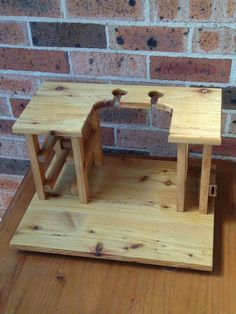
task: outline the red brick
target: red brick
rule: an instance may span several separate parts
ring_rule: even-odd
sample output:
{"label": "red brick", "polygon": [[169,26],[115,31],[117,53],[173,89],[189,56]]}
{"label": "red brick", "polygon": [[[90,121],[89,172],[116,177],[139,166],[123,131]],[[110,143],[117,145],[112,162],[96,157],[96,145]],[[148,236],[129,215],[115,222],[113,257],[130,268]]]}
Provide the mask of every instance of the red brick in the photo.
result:
{"label": "red brick", "polygon": [[206,20],[210,18],[212,13],[212,0],[191,0],[190,3],[190,17],[191,19],[202,20]]}
{"label": "red brick", "polygon": [[67,0],[67,5],[68,15],[72,17],[80,17],[100,19],[112,19],[133,20],[144,20],[144,0],[116,0],[106,1],[82,0]]}
{"label": "red brick", "polygon": [[0,173],[10,175],[8,174],[21,176],[25,175],[29,168],[30,163],[29,162],[28,160],[24,160],[8,158],[0,158]]}
{"label": "red brick", "polygon": [[146,110],[136,109],[131,109],[115,107],[109,108],[110,107],[106,107],[101,109],[100,109],[99,113],[101,122],[104,123],[126,124],[146,124],[147,122],[147,112]]}
{"label": "red brick", "polygon": [[179,1],[177,0],[160,0],[162,1],[158,1],[158,9],[159,17],[161,20],[166,19],[174,19],[177,17],[178,11],[178,5]]}
{"label": "red brick", "polygon": [[24,0],[18,1],[20,0],[12,0],[8,1],[4,0],[0,0],[1,14],[1,15],[14,16],[31,16],[52,17],[59,17],[61,16],[60,7],[60,0]]}
{"label": "red brick", "polygon": [[206,51],[210,51],[214,50],[214,51],[218,49],[220,42],[220,36],[218,31],[210,31],[204,30],[199,33],[199,38],[198,43],[201,50]]}
{"label": "red brick", "polygon": [[145,149],[154,152],[158,152],[158,156],[166,156],[175,155],[176,151],[176,145],[168,143],[168,132],[158,131],[154,130],[132,129],[119,129],[117,134],[118,142],[118,146],[123,148],[140,149]]}
{"label": "red brick", "polygon": [[193,38],[193,52],[197,52],[222,53],[229,53],[233,52],[233,40],[232,35],[233,37],[232,30],[230,29],[220,29],[200,28],[195,30]]}
{"label": "red brick", "polygon": [[28,43],[28,39],[27,32],[26,23],[6,21],[7,22],[0,22],[0,44],[10,44],[27,45]]}
{"label": "red brick", "polygon": [[222,140],[222,145],[220,146],[214,146],[213,149],[213,154],[218,155],[234,157],[236,156],[236,139],[232,138],[230,138],[224,137]]}
{"label": "red brick", "polygon": [[7,116],[5,117],[10,117],[11,115],[11,113],[9,107],[7,103],[7,99],[5,98],[1,98],[0,96],[0,117]]}
{"label": "red brick", "polygon": [[232,61],[228,59],[217,59],[195,58],[186,58],[164,57],[152,56],[150,62],[151,79],[168,80],[177,80],[188,81],[213,82],[228,83],[230,78],[231,64]]}
{"label": "red brick", "polygon": [[105,25],[84,23],[57,23],[47,22],[49,23],[41,22],[33,22],[30,23],[32,35],[33,43],[36,46],[66,47],[89,48],[106,48],[107,46],[106,40]]}
{"label": "red brick", "polygon": [[172,20],[180,20],[186,18],[185,14],[187,13],[186,6],[186,5],[183,0],[150,0],[151,14],[151,20],[154,21],[160,21],[165,20],[163,21]]}
{"label": "red brick", "polygon": [[[234,134],[236,134],[236,114],[232,114],[230,124],[229,133]],[[236,158],[236,155],[235,156]]]}
{"label": "red brick", "polygon": [[[236,138],[224,137],[222,139],[222,144],[219,146],[213,146],[213,155],[217,155],[229,157],[235,157],[236,155]],[[202,146],[198,145],[191,145],[191,152],[198,153],[202,153]]]}
{"label": "red brick", "polygon": [[151,6],[150,15],[151,21],[188,21],[189,17],[188,7],[189,5],[189,1],[185,0],[150,0],[150,8]]}
{"label": "red brick", "polygon": [[15,193],[16,192],[6,192],[0,191],[0,198],[3,208],[6,209],[8,208],[10,204],[14,197]]}
{"label": "red brick", "polygon": [[228,110],[235,110],[236,108],[236,89],[234,88],[224,88],[222,92],[222,108]]}
{"label": "red brick", "polygon": [[169,129],[171,120],[171,114],[165,111],[159,110],[158,111],[155,107],[154,109],[153,107],[151,117],[151,122],[152,126],[165,129]]}
{"label": "red brick", "polygon": [[222,113],[221,128],[223,135],[225,132],[225,128],[227,116],[227,113],[223,112]]}
{"label": "red brick", "polygon": [[3,69],[21,70],[28,71],[39,71],[46,72],[65,73],[69,73],[69,69],[68,56],[66,52],[58,51],[49,51],[29,49],[5,48],[0,48],[0,68]]}
{"label": "red brick", "polygon": [[75,74],[82,74],[94,76],[110,76],[137,77],[146,78],[146,57],[137,55],[127,54],[111,54],[107,53],[87,52],[71,52],[72,62],[72,67]]}
{"label": "red brick", "polygon": [[128,27],[124,27],[112,26],[109,31],[110,35],[110,48],[115,49],[144,50],[180,52],[186,50],[187,41],[188,29],[184,28],[157,27],[138,27],[134,26]]}
{"label": "red brick", "polygon": [[10,120],[0,119],[0,135],[12,135],[12,126],[14,125],[15,121],[16,120]]}
{"label": "red brick", "polygon": [[4,157],[13,158],[25,159],[29,159],[28,154],[28,153],[25,141],[22,138],[22,140],[15,138],[1,138],[0,136],[0,156]]}
{"label": "red brick", "polygon": [[16,118],[20,116],[20,115],[23,111],[29,102],[31,100],[27,99],[17,99],[11,98],[10,101],[12,109],[13,114]]}
{"label": "red brick", "polygon": [[0,190],[12,191],[15,192],[18,188],[23,178],[22,176],[12,176],[0,174]]}
{"label": "red brick", "polygon": [[103,127],[101,128],[102,134],[102,144],[105,146],[113,146],[114,144],[114,129],[109,127]]}
{"label": "red brick", "polygon": [[13,75],[9,74],[7,75],[0,75],[0,93],[3,93],[13,95],[34,95],[37,90],[40,84],[40,82],[39,78],[30,76],[20,75]]}

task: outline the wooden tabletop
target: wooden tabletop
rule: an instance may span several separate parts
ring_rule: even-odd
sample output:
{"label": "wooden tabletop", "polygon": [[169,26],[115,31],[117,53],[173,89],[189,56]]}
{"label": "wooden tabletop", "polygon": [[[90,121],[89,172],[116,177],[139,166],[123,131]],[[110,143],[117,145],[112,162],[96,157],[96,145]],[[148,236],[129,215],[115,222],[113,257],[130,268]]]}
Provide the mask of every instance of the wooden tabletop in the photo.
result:
{"label": "wooden tabletop", "polygon": [[94,105],[99,103],[101,105],[114,99],[112,91],[117,90],[123,90],[127,92],[121,99],[121,106],[131,108],[140,108],[151,109],[151,99],[148,92],[156,91],[162,94],[158,101],[158,109],[171,110],[173,113],[169,134],[169,142],[178,143],[207,144],[216,145],[220,145],[221,141],[221,89],[181,87],[149,86],[137,85],[120,85],[52,82],[45,82],[31,101],[13,127],[14,133],[31,134],[47,134],[52,131],[58,134],[73,136],[81,136],[85,123],[90,112]]}
{"label": "wooden tabletop", "polygon": [[218,195],[216,203],[216,218],[214,264],[214,269],[213,273],[143,265],[121,262],[113,262],[84,258],[25,252],[19,252],[9,247],[9,242],[29,203],[35,191],[31,174],[27,175],[0,228],[0,313],[8,314],[15,313],[35,313],[106,314],[124,314],[129,313],[140,314],[200,314],[236,314],[236,251],[235,247],[236,231],[236,197],[235,192],[236,168],[234,163],[220,161],[217,165],[217,173]]}

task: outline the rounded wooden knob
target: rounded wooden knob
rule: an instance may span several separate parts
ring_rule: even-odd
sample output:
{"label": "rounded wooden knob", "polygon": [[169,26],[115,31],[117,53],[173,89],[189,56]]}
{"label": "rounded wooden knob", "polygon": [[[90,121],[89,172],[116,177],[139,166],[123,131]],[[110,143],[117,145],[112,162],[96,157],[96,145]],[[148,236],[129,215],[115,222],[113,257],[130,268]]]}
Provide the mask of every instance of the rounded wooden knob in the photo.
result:
{"label": "rounded wooden knob", "polygon": [[127,94],[127,91],[120,89],[114,89],[112,92],[113,96],[123,96]]}
{"label": "rounded wooden knob", "polygon": [[152,105],[157,104],[158,99],[164,95],[164,94],[161,93],[157,91],[152,90],[152,92],[151,90],[148,94],[151,99],[151,103]]}

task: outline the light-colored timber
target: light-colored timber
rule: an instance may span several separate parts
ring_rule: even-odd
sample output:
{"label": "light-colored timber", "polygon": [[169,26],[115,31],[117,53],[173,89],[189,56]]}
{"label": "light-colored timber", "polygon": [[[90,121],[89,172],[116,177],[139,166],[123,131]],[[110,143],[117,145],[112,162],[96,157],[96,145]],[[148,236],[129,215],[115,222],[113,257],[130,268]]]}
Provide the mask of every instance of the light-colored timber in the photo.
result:
{"label": "light-colored timber", "polygon": [[[1,294],[0,313],[32,313],[36,314],[51,313],[102,314],[106,313],[113,314],[127,313],[134,314],[197,314],[201,313],[208,314],[231,314],[236,313],[236,300],[235,296],[236,286],[236,251],[235,247],[236,231],[235,225],[236,213],[236,170],[235,163],[231,161],[217,160],[217,184],[219,188],[216,200],[214,246],[214,267],[212,273],[200,271],[136,264],[85,258],[78,258],[56,254],[47,254],[13,250],[9,243],[28,206],[35,192],[34,183],[31,172],[26,176],[0,225],[0,288]],[[198,215],[204,217],[209,215]]]}
{"label": "light-colored timber", "polygon": [[[121,85],[50,82],[45,82],[31,101],[13,127],[13,132],[22,133],[36,138],[36,135],[48,135],[41,151],[30,152],[33,159],[35,154],[40,161],[45,161],[58,140],[62,148],[72,143],[73,157],[76,167],[77,179],[80,198],[81,203],[89,203],[89,190],[87,182],[87,174],[93,162],[97,165],[102,165],[103,157],[101,138],[100,122],[97,110],[102,107],[116,104],[122,108],[140,108],[149,109],[155,107],[172,113],[168,141],[178,144],[177,178],[178,176],[177,211],[184,212],[185,182],[188,166],[188,144],[201,144],[205,147],[221,144],[221,89],[178,87],[126,86]],[[201,181],[200,202],[200,209],[201,213],[207,213],[207,203],[209,191],[209,182],[210,164],[204,161]],[[45,173],[41,174],[41,180],[35,175],[38,194],[41,199],[47,197],[42,192],[45,188],[43,184]],[[47,181],[46,190],[51,190]],[[32,159],[31,164],[39,167]],[[39,173],[39,169],[32,171]],[[58,145],[56,151],[58,152]]]}
{"label": "light-colored timber", "polygon": [[202,213],[206,214],[208,210],[208,197],[209,193],[210,175],[211,164],[212,152],[212,146],[208,145],[204,145],[203,148],[202,168],[201,175],[200,190],[199,205],[199,209],[200,213]]}
{"label": "light-colored timber", "polygon": [[56,133],[71,136],[81,136],[89,114],[94,107],[104,106],[107,101],[111,101],[114,97],[111,91],[118,89],[127,91],[126,95],[121,96],[120,105],[124,107],[141,108],[151,109],[151,99],[148,94],[152,91],[160,92],[163,96],[158,99],[157,106],[161,109],[170,110],[173,112],[169,133],[169,142],[179,143],[221,145],[221,89],[209,88],[174,87],[156,86],[94,84],[59,82],[45,82],[31,101],[13,127],[14,133],[31,134],[47,134],[53,131]]}
{"label": "light-colored timber", "polygon": [[40,200],[41,198],[43,201],[46,197],[46,193],[44,192],[44,188],[43,188],[45,180],[45,174],[44,170],[43,165],[39,163],[38,158],[38,153],[40,152],[40,148],[38,139],[37,135],[26,134],[26,140],[28,148],[31,164],[31,166],[33,174],[35,184],[37,193]]}
{"label": "light-colored timber", "polygon": [[177,211],[182,212],[184,211],[185,190],[186,181],[188,166],[188,144],[178,144],[177,147],[177,192],[176,207]]}
{"label": "light-colored timber", "polygon": [[59,176],[64,165],[66,161],[67,155],[68,157],[69,151],[67,150],[61,150],[61,152],[60,156],[56,156],[56,159],[54,163],[51,168],[51,170],[45,182],[44,187],[45,192],[52,192],[54,186]]}
{"label": "light-colored timber", "polygon": [[85,204],[88,203],[89,193],[88,182],[87,173],[87,169],[85,169],[85,156],[83,144],[81,138],[72,138],[71,141],[72,144],[73,158],[75,166],[75,171],[76,175],[79,194],[80,200],[80,202]]}
{"label": "light-colored timber", "polygon": [[214,215],[213,200],[211,198],[208,207],[209,215],[199,215],[198,208],[198,182],[200,178],[201,168],[194,164],[190,167],[186,182],[186,191],[185,210],[184,214],[176,212],[176,162],[116,156],[118,157],[105,157],[103,167],[92,166],[89,175],[90,201],[88,205],[79,203],[76,196],[72,196],[70,188],[76,177],[74,166],[70,164],[65,165],[54,189],[54,196],[43,201],[34,196],[10,244],[19,249],[34,251],[117,260],[204,270],[212,271]]}
{"label": "light-colored timber", "polygon": [[[15,247],[28,250],[83,256],[151,264],[155,264],[206,270],[212,270],[213,255],[214,199],[216,195],[216,188],[211,159],[212,145],[221,145],[221,89],[205,88],[176,87],[130,86],[103,84],[87,84],[52,82],[45,82],[12,128],[15,133],[24,133],[27,139],[34,178],[38,196],[34,197],[12,241]],[[178,145],[177,162],[165,162],[132,158],[115,157],[106,159],[103,166],[103,156],[100,123],[98,109],[105,106],[119,105],[123,111],[127,108],[150,110],[154,107],[172,113],[168,141]],[[201,172],[188,166],[190,144],[203,144],[203,158]],[[46,135],[46,141],[40,150],[38,139],[38,135]],[[51,163],[47,172],[46,167],[51,159]],[[209,215],[199,215],[199,211],[203,213]]]}

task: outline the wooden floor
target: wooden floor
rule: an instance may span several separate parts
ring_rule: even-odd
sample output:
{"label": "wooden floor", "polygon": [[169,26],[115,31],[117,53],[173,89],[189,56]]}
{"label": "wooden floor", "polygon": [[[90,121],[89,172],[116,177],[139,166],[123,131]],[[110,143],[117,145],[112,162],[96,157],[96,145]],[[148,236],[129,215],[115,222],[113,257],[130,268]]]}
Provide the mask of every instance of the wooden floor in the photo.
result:
{"label": "wooden floor", "polygon": [[[199,214],[199,191],[201,168],[201,164],[190,160],[186,186],[185,213],[176,212],[176,161],[169,161],[116,155],[118,156],[106,156],[101,167],[93,166],[89,173],[89,180],[90,200],[88,204],[81,204],[77,195],[71,195],[71,187],[75,181],[75,166],[69,162],[65,164],[53,190],[54,197],[50,197],[46,200],[39,200],[37,195],[34,196],[11,242],[12,246],[18,249],[30,251],[52,253],[103,259],[116,260],[210,271],[212,271],[214,223],[214,198],[209,198],[208,215]],[[212,179],[216,176],[213,170]]]}
{"label": "wooden floor", "polygon": [[0,235],[0,313],[8,314],[15,313],[58,313],[105,314],[109,313],[124,314],[128,313],[163,314],[200,314],[236,314],[236,197],[235,193],[236,165],[229,162],[219,162],[217,169],[218,196],[216,200],[214,269],[212,273],[190,270],[186,270],[155,266],[148,266],[129,263],[106,261],[75,257],[25,252],[19,252],[9,247],[9,242],[27,207],[34,193],[32,176],[29,174],[25,179],[10,209],[1,226]]}

